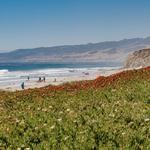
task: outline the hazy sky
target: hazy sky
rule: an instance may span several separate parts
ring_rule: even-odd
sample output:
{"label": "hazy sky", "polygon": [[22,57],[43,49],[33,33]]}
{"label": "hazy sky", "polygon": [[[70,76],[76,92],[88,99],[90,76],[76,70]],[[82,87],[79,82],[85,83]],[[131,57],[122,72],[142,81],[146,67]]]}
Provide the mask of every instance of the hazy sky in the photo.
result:
{"label": "hazy sky", "polygon": [[7,50],[11,50],[19,48],[28,48],[44,46],[49,46],[69,44],[76,44],[92,42],[97,42],[111,40],[117,40],[126,38],[141,37],[145,37],[150,36],[150,0],[0,0],[0,52]]}

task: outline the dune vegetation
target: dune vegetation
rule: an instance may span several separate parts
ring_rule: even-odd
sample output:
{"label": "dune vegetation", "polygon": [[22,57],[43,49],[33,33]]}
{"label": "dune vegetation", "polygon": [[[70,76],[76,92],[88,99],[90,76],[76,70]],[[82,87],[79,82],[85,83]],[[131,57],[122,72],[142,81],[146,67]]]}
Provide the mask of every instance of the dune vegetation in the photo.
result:
{"label": "dune vegetation", "polygon": [[24,90],[24,91],[9,92],[3,91],[0,92],[0,149],[16,150],[28,150],[32,149],[39,150],[93,150],[146,150],[150,150],[150,67],[146,68],[137,70],[126,71],[112,75],[108,77],[100,77],[92,81],[87,81],[68,83],[58,86],[48,86],[44,88]]}

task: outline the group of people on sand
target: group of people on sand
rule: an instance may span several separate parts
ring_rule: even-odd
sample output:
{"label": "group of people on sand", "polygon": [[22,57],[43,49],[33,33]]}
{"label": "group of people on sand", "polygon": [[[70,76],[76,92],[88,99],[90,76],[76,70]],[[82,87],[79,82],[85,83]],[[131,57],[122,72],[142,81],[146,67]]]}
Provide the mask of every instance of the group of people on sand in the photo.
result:
{"label": "group of people on sand", "polygon": [[38,83],[39,82],[43,82],[41,81],[45,82],[46,79],[44,75],[43,80],[42,77],[39,77]]}
{"label": "group of people on sand", "polygon": [[[44,83],[46,79],[44,75],[43,80],[42,77],[39,77],[37,82],[42,82],[43,81]],[[28,82],[30,79],[29,75],[27,78]]]}
{"label": "group of people on sand", "polygon": [[[37,82],[45,82],[46,80],[45,76],[43,77],[39,77]],[[25,83],[23,81],[21,84],[21,88],[24,89],[25,89]],[[29,75],[27,78],[28,82],[30,79]]]}
{"label": "group of people on sand", "polygon": [[[37,82],[45,82],[46,81],[46,77],[44,75],[43,77],[39,77]],[[25,89],[25,82],[22,82],[21,84],[21,88],[22,90]],[[29,75],[27,78],[27,81],[31,80],[30,79]],[[56,82],[57,81],[55,77],[53,82]]]}

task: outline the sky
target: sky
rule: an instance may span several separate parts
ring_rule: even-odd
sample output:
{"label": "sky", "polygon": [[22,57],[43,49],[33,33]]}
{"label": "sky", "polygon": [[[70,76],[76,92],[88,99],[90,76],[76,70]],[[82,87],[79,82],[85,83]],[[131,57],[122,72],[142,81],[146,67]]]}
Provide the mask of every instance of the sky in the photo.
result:
{"label": "sky", "polygon": [[119,40],[127,38],[144,37],[150,36],[150,0],[0,0],[0,52],[3,52],[16,49],[42,47],[61,45],[74,44],[81,44],[101,42],[104,41]]}

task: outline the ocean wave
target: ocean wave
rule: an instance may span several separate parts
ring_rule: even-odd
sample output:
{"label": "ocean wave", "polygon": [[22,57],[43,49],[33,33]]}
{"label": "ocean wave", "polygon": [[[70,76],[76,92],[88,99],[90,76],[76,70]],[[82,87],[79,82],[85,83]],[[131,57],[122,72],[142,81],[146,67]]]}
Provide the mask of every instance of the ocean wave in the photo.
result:
{"label": "ocean wave", "polygon": [[5,74],[9,72],[7,69],[2,69],[1,71],[0,69],[0,74]]}

